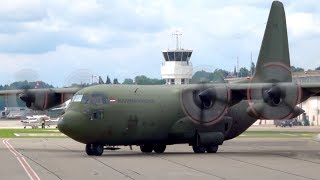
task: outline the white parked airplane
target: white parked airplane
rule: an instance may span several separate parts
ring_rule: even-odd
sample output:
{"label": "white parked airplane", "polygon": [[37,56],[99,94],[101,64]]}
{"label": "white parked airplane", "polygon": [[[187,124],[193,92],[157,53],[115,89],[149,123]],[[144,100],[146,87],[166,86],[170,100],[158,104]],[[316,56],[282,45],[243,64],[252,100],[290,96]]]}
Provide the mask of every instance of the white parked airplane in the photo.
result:
{"label": "white parked airplane", "polygon": [[50,117],[46,115],[36,115],[32,116],[27,116],[27,119],[25,120],[21,120],[21,122],[25,129],[27,126],[31,126],[33,128],[38,128],[40,125],[43,128],[52,126],[56,126],[59,119],[50,119]]}

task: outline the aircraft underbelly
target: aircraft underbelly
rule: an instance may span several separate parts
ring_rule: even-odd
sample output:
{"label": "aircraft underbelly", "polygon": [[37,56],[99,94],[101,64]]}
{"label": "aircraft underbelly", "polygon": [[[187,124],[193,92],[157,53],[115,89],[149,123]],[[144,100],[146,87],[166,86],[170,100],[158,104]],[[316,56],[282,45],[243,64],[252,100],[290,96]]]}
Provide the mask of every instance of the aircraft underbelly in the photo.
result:
{"label": "aircraft underbelly", "polygon": [[256,119],[248,115],[246,110],[248,106],[248,102],[243,100],[239,103],[231,107],[227,115],[231,117],[232,117],[233,120],[232,125],[229,131],[226,135],[225,140],[231,139],[236,137],[238,136],[250,127],[256,120]]}

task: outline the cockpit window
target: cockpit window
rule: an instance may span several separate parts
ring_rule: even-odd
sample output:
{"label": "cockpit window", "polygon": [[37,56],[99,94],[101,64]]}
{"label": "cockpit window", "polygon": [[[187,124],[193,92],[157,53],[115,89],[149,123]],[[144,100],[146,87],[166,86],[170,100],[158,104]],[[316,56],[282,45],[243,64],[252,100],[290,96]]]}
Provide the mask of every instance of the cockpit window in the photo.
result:
{"label": "cockpit window", "polygon": [[104,95],[100,94],[93,94],[91,97],[91,103],[94,104],[106,104],[106,97]]}
{"label": "cockpit window", "polygon": [[85,103],[86,104],[95,104],[93,105],[107,104],[107,97],[105,95],[101,94],[92,94],[90,95],[83,95],[81,102]]}
{"label": "cockpit window", "polygon": [[75,95],[72,100],[72,102],[81,102],[81,101],[83,97],[83,95]]}

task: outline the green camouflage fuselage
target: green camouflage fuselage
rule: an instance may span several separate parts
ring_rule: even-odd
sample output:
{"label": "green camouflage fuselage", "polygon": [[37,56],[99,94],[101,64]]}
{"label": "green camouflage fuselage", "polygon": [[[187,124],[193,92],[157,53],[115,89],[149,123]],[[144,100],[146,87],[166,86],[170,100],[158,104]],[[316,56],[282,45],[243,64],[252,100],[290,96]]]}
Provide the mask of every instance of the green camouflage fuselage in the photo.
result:
{"label": "green camouflage fuselage", "polygon": [[150,142],[155,143],[175,144],[176,143],[191,143],[195,135],[196,131],[207,132],[222,132],[227,140],[236,137],[249,127],[256,120],[246,114],[247,103],[243,101],[229,108],[227,115],[218,122],[210,126],[204,126],[200,124],[195,124],[184,111],[181,102],[181,90],[186,86],[182,85],[166,86],[168,85],[152,86],[130,85],[126,86],[122,85],[99,85],[82,89],[74,95],[87,95],[98,94],[102,97],[107,99],[105,103],[96,103],[81,101],[72,101],[67,109],[63,119],[59,122],[58,126],[61,131],[70,137],[85,144],[96,143],[112,145],[137,145]]}

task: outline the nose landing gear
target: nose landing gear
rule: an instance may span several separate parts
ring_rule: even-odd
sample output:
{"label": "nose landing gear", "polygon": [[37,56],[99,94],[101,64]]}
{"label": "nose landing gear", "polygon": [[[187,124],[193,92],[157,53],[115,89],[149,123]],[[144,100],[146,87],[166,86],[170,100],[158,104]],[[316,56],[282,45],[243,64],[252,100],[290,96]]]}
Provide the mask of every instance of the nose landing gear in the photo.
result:
{"label": "nose landing gear", "polygon": [[86,151],[87,155],[91,156],[95,155],[93,156],[101,156],[103,153],[104,149],[104,145],[98,144],[87,144],[85,150],[86,148]]}

